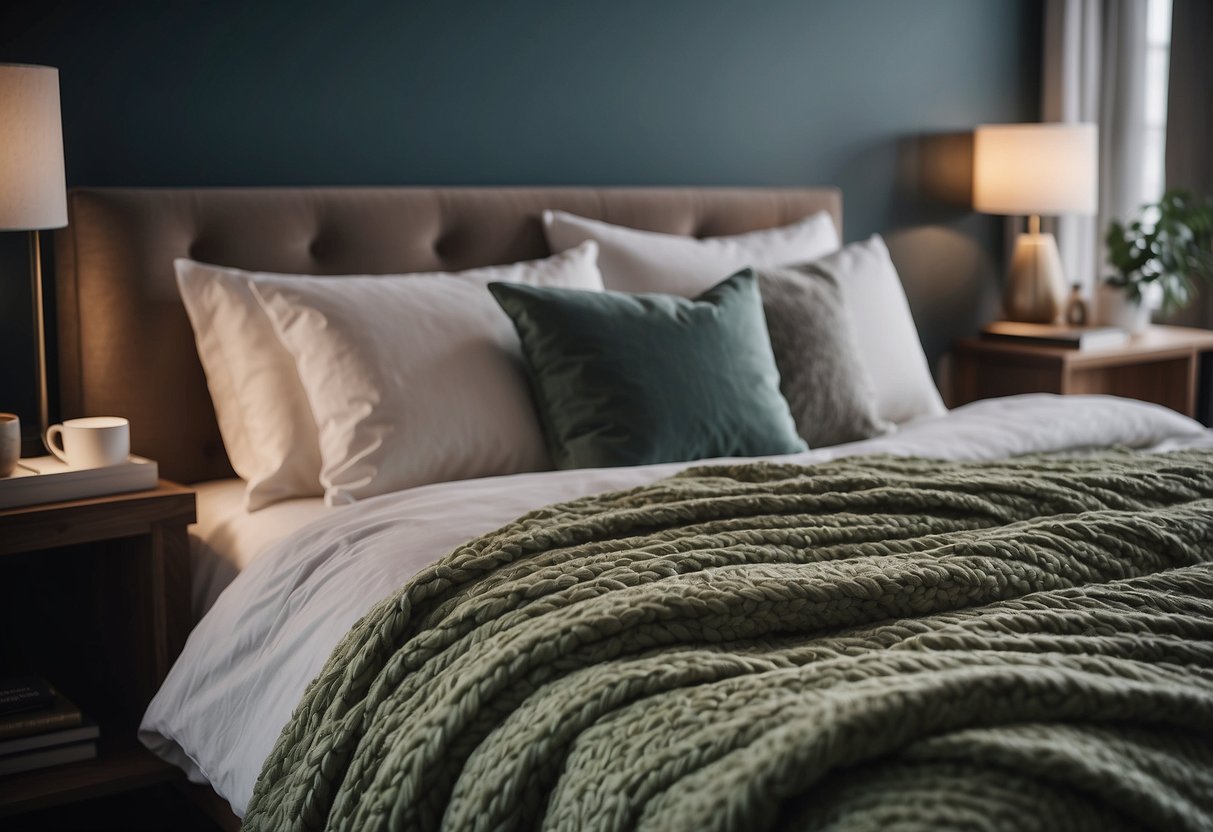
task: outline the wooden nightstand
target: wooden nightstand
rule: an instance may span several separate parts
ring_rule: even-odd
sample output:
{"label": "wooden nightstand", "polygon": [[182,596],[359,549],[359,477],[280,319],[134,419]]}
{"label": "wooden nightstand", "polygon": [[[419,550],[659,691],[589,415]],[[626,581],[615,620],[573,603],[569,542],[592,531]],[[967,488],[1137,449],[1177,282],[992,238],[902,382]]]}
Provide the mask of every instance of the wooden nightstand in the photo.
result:
{"label": "wooden nightstand", "polygon": [[45,677],[101,726],[98,759],[0,777],[0,816],[7,815],[133,789],[181,777],[180,771],[160,761],[137,742],[136,729],[146,707],[184,644],[190,625],[188,524],[195,520],[195,493],[187,488],[163,481],[153,490],[0,511],[0,673],[33,673]]}
{"label": "wooden nightstand", "polygon": [[1201,353],[1213,351],[1213,331],[1178,327],[1154,326],[1122,347],[1102,350],[1080,350],[1023,344],[1001,340],[974,338],[960,340],[955,347],[954,404],[959,405],[978,399],[1032,392],[1068,394],[1111,394],[1157,403],[1189,416],[1196,415],[1198,370]]}

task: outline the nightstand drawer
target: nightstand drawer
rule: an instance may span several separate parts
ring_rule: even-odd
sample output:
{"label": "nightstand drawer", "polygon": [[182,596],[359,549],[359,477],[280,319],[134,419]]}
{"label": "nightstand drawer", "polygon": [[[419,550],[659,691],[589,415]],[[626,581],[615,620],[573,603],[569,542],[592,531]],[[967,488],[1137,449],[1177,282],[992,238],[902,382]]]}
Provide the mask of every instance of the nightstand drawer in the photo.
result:
{"label": "nightstand drawer", "polygon": [[1159,404],[1190,416],[1195,414],[1195,361],[1185,357],[1116,366],[1071,369],[1063,391],[1070,394],[1104,394],[1121,396]]}
{"label": "nightstand drawer", "polygon": [[992,354],[979,358],[969,355],[958,356],[955,369],[956,392],[954,402],[958,405],[979,399],[991,398],[1023,393],[1064,393],[1064,373],[1056,361],[1027,361],[999,354]]}

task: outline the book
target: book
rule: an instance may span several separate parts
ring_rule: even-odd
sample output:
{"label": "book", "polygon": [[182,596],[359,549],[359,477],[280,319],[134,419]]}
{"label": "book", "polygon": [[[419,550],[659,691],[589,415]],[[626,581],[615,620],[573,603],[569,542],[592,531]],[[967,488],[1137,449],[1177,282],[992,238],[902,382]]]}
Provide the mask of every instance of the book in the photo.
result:
{"label": "book", "polygon": [[6,740],[0,740],[0,757],[27,752],[39,749],[71,744],[98,739],[100,734],[99,726],[90,720],[85,720],[79,727],[52,731]]}
{"label": "book", "polygon": [[96,758],[97,754],[97,741],[86,741],[68,745],[16,754],[0,757],[0,776],[9,775],[62,764]]}
{"label": "book", "polygon": [[1012,341],[1025,344],[1083,350],[1109,349],[1125,345],[1129,340],[1129,333],[1123,329],[1107,326],[1064,326],[1003,321],[987,324],[982,334],[985,339]]}
{"label": "book", "polygon": [[54,693],[45,680],[35,676],[19,676],[0,680],[0,717],[13,713],[51,706],[54,701]]}
{"label": "book", "polygon": [[29,736],[57,730],[79,727],[83,721],[83,716],[78,708],[52,687],[55,699],[51,706],[29,711],[20,712],[0,718],[0,740]]}
{"label": "book", "polygon": [[72,468],[54,456],[21,458],[15,471],[7,477],[0,478],[0,509],[151,489],[156,487],[158,480],[158,466],[156,462],[135,456],[118,465],[86,469]]}

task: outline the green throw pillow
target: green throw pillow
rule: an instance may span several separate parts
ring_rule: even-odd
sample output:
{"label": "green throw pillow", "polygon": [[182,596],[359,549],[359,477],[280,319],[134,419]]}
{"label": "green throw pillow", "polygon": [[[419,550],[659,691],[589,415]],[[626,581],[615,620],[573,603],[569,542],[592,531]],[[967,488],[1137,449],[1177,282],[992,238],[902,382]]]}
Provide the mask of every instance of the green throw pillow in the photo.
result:
{"label": "green throw pillow", "polygon": [[558,468],[613,467],[733,456],[744,457],[793,453],[807,450],[779,388],[780,378],[772,352],[756,278],[748,270],[736,274],[692,300],[666,295],[581,291],[492,282],[488,288],[513,321],[519,335],[548,444]]}

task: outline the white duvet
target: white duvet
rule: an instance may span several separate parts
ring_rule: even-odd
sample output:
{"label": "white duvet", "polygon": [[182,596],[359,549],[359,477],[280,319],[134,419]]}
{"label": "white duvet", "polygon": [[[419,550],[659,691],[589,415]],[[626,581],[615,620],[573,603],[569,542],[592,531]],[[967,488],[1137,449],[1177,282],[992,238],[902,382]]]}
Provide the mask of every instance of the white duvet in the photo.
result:
{"label": "white duvet", "polygon": [[[642,485],[690,466],[689,464],[536,473],[425,486],[370,499],[332,513],[269,547],[231,583],[192,633],[182,653],[144,717],[139,736],[150,749],[185,770],[192,781],[209,783],[242,816],[263,762],[310,681],[320,670],[338,641],[363,614],[425,566],[470,539],[501,526],[533,508],[590,494]],[[1118,445],[1157,450],[1213,444],[1213,432],[1172,411],[1124,399],[1035,395],[980,401],[939,417],[906,424],[894,435],[778,459],[809,464],[857,454],[884,453],[956,459],[986,459],[1033,452],[1057,452]]]}

